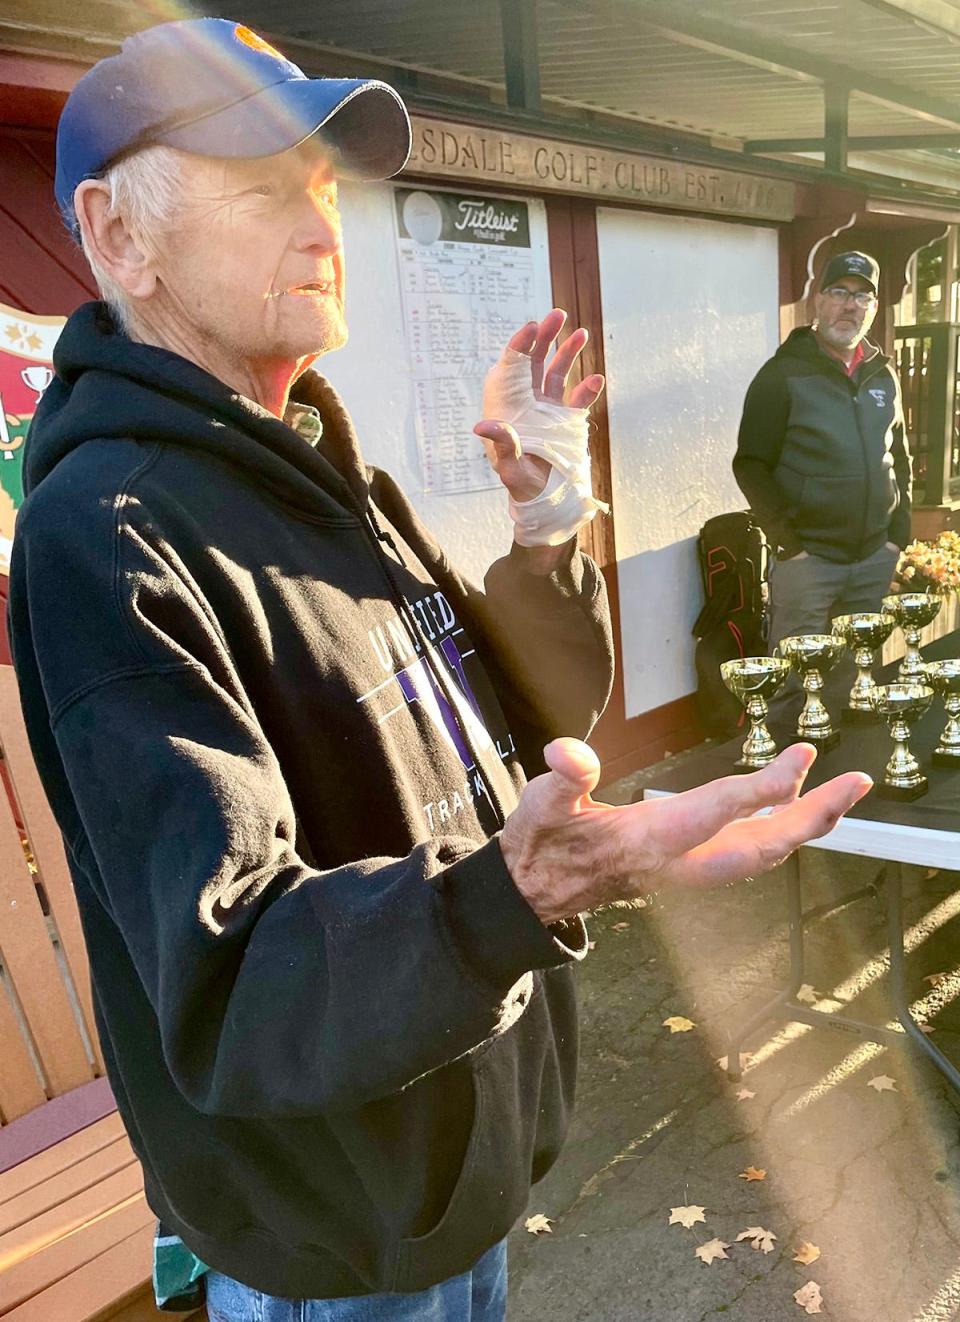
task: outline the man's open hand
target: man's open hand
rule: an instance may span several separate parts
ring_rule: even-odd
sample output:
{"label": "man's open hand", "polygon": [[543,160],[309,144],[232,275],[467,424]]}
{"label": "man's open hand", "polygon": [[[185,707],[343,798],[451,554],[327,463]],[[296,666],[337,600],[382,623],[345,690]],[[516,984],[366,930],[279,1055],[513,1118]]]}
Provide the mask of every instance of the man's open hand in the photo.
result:
{"label": "man's open hand", "polygon": [[[532,388],[535,396],[577,408],[589,408],[601,394],[604,384],[603,375],[591,375],[568,390],[568,378],[589,338],[586,328],[579,328],[571,333],[547,364],[547,358],[567,319],[567,313],[561,309],[553,309],[538,323],[532,320],[515,333],[508,342],[508,347],[530,358]],[[512,498],[520,503],[537,497],[546,485],[550,464],[538,456],[522,454],[519,439],[514,429],[501,419],[485,419],[474,426],[475,433],[492,441],[496,451],[498,475]]]}
{"label": "man's open hand", "polygon": [[[557,739],[544,750],[550,771],[529,782],[500,834],[501,851],[515,884],[545,924],[612,902],[629,900],[669,886],[715,886],[769,870],[806,842],[830,832],[841,815],[867,793],[873,782],[861,771],[843,774],[799,798],[801,787],[816,755],[812,745],[792,745],[760,772],[727,777],[677,795],[621,807],[596,803],[590,796],[600,777],[600,764],[593,750],[577,739]],[[764,808],[775,811],[756,817]]]}

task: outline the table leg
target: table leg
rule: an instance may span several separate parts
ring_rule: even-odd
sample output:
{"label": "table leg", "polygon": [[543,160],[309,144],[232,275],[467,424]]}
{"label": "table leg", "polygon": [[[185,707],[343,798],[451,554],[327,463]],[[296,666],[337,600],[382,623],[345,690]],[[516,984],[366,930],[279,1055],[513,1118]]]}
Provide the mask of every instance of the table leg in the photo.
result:
{"label": "table leg", "polygon": [[785,1004],[792,1002],[805,979],[804,922],[800,873],[799,850],[784,862],[788,912],[788,928],[790,951],[790,977],[788,985],[772,1000],[756,1011],[754,1015],[742,1025],[729,1043],[727,1078],[733,1082],[739,1082],[742,1076],[740,1064],[740,1050],[743,1043],[759,1028],[770,1020],[781,1017],[780,1012]]}
{"label": "table leg", "polygon": [[960,1093],[960,1072],[930,1040],[912,1015],[906,986],[902,894],[902,864],[888,862],[885,879],[885,890],[890,961],[889,987],[896,1015],[906,1034],[920,1047],[956,1090]]}

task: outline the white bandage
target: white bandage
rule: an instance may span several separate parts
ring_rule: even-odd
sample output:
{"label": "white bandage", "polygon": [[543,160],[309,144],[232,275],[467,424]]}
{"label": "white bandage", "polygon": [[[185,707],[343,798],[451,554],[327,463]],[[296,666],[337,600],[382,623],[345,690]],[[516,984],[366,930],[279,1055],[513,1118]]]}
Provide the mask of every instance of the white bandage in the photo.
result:
{"label": "white bandage", "polygon": [[[537,399],[533,392],[530,357],[508,347],[486,377],[483,399],[484,417],[508,423],[518,435],[522,452],[545,459],[552,467],[544,491],[528,502],[509,501],[509,511],[515,525],[515,540],[522,546],[559,545],[573,537],[579,529],[592,520],[598,511],[609,512],[609,506],[593,497],[588,446],[588,410],[568,407],[548,400]],[[498,468],[495,445],[483,437],[492,467]]]}

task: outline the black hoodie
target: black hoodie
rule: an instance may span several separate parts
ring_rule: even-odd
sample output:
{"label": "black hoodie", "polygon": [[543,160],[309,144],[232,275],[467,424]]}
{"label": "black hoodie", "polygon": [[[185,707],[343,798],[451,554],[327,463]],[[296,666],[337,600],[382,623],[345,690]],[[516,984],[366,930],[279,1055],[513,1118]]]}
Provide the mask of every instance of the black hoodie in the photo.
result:
{"label": "black hoodie", "polygon": [[811,327],[796,328],[754,378],[747,392],[733,467],[735,477],[772,544],[788,559],[802,550],[831,561],[849,563],[869,557],[889,540],[902,548],[910,538],[911,466],[905,439],[899,384],[890,359],[875,346],[864,341],[865,356],[852,375],[820,348]]}
{"label": "black hoodie", "polygon": [[267,1293],[303,1298],[419,1290],[465,1269],[508,1229],[561,1147],[573,1094],[578,1039],[570,963],[586,950],[582,923],[544,928],[511,882],[494,835],[530,771],[542,770],[542,742],[558,734],[587,735],[609,692],[611,656],[603,583],[594,564],[576,552],[552,578],[528,575],[519,550],[493,564],[483,594],[460,579],[387,474],[363,465],[349,419],[331,387],[308,372],[295,395],[319,409],[325,432],[316,451],[286,425],[182,358],[119,335],[102,305],[89,304],[69,318],[25,451],[27,499],[19,515],[9,590],[12,646],[32,748],[65,840],[90,954],[99,1032],[117,1102],[141,1162],[151,1208],[207,1264]]}

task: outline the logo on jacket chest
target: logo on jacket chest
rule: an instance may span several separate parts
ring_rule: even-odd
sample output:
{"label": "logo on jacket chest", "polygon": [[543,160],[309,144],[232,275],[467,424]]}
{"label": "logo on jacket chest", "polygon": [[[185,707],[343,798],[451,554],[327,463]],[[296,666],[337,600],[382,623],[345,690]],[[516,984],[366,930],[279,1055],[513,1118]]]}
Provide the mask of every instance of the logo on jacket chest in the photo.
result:
{"label": "logo on jacket chest", "polygon": [[874,402],[876,406],[880,408],[884,407],[887,401],[887,393],[885,389],[881,387],[868,388],[867,392]]}

